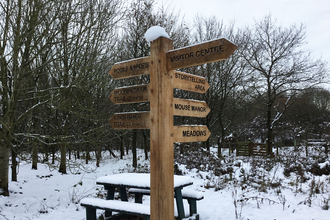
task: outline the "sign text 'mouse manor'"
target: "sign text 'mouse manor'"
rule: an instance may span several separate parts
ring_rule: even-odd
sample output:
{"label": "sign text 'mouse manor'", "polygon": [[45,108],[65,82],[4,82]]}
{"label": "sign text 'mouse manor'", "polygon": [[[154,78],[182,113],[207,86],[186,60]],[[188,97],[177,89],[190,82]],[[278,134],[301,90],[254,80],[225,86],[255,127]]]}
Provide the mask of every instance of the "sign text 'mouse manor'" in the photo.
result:
{"label": "sign text 'mouse manor'", "polygon": [[207,108],[205,107],[191,105],[181,104],[174,104],[175,109],[186,111],[190,111],[205,112],[207,111]]}

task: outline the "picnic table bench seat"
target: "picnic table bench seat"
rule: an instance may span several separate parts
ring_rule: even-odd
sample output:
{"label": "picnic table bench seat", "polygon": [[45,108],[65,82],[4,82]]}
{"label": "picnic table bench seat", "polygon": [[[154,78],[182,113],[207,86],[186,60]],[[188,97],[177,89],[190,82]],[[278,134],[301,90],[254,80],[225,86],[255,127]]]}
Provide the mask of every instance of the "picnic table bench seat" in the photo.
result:
{"label": "picnic table bench seat", "polygon": [[113,200],[106,200],[98,198],[85,198],[81,200],[80,204],[86,208],[86,220],[97,220],[96,211],[96,209],[99,209],[107,211],[113,211],[130,215],[140,216],[144,218],[146,220],[150,220],[150,206],[137,203],[131,203],[123,201]]}
{"label": "picnic table bench seat", "polygon": [[[182,199],[187,199],[189,206],[190,212],[189,210],[190,216],[196,215],[197,213],[197,202],[198,200],[202,200],[204,197],[202,194],[202,193],[187,189],[182,189]],[[135,203],[142,203],[142,199],[143,195],[150,195],[150,190],[146,189],[132,188],[128,190],[129,193],[134,195],[135,197]],[[176,197],[176,193],[174,196]]]}

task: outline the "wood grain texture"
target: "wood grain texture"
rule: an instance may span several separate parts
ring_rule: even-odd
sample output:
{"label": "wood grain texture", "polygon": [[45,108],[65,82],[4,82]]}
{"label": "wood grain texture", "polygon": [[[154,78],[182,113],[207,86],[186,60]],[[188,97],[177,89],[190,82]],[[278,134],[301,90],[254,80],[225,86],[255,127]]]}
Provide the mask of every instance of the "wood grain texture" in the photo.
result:
{"label": "wood grain texture", "polygon": [[150,56],[150,116],[151,120],[150,125],[150,163],[151,185],[150,193],[151,193],[150,201],[151,211],[151,220],[174,220],[174,172],[173,167],[174,159],[172,134],[173,128],[173,98],[172,71],[168,72],[166,69],[166,52],[174,47],[172,40],[162,37],[161,37],[151,43]]}

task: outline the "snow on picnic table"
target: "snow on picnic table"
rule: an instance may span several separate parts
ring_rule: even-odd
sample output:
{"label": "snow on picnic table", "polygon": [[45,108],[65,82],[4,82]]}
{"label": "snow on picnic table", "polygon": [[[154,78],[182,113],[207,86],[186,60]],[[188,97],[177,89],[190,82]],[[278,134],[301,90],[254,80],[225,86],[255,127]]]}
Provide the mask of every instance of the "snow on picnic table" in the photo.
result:
{"label": "snow on picnic table", "polygon": [[[100,177],[96,179],[97,184],[107,184],[121,186],[128,186],[138,188],[146,188],[146,189],[150,188],[150,174],[136,173],[120,173],[122,174],[117,174]],[[191,178],[186,176],[179,176],[175,175],[174,178],[174,187],[177,188],[175,187],[185,186],[193,184],[193,182]]]}
{"label": "snow on picnic table", "polygon": [[88,205],[105,208],[105,209],[108,208],[113,210],[122,211],[126,211],[134,213],[144,214],[146,215],[150,215],[150,206],[138,203],[134,203],[124,202],[116,200],[108,200],[93,198],[85,198],[81,200],[81,204]]}

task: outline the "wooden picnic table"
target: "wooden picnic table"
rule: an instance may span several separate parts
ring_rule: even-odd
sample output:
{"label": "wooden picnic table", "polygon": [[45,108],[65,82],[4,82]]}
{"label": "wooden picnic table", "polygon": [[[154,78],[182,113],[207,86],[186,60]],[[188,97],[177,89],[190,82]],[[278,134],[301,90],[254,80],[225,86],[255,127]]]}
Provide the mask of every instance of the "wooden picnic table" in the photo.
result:
{"label": "wooden picnic table", "polygon": [[[113,200],[114,198],[116,188],[118,187],[121,201],[128,201],[127,189],[131,188],[140,189],[145,189],[150,190],[150,174],[140,173],[122,173],[120,174],[116,174],[97,178],[96,183],[99,185],[103,185],[105,190],[107,190],[107,194],[106,199],[109,200]],[[185,215],[183,203],[182,192],[182,188],[193,184],[192,180],[190,177],[174,175],[174,193],[176,201],[178,215],[179,219],[184,219]],[[113,214],[109,211],[106,211],[106,217],[109,217]]]}

